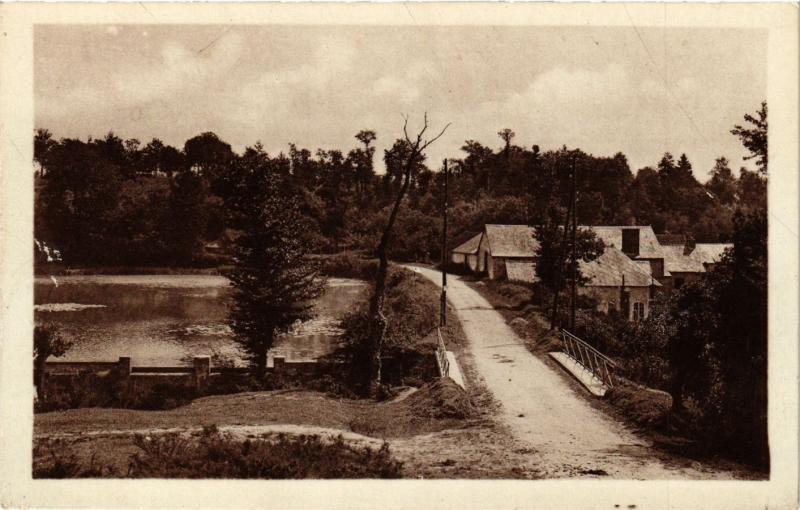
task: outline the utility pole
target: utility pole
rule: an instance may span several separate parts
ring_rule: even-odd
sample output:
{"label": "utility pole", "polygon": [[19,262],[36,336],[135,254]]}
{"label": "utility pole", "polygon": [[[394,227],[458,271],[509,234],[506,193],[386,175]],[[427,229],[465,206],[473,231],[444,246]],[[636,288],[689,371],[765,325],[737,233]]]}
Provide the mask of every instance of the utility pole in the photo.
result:
{"label": "utility pole", "polygon": [[577,212],[576,205],[577,201],[576,170],[575,157],[574,153],[571,159],[572,167],[572,184],[571,195],[572,201],[571,205],[573,213],[572,214],[572,277],[571,322],[571,330],[575,332],[577,295],[577,252],[576,248],[577,232]]}
{"label": "utility pole", "polygon": [[440,310],[440,326],[446,326],[446,313],[447,303],[446,299],[447,285],[447,273],[446,268],[448,259],[447,254],[447,231],[448,209],[448,161],[444,158],[444,197],[443,220],[442,247],[441,260],[442,282],[442,286]]}

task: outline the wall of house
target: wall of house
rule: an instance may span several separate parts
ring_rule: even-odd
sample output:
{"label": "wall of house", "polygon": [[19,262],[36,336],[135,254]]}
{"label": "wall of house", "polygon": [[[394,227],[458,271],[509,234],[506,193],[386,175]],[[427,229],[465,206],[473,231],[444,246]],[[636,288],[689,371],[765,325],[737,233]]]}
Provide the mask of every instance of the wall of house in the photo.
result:
{"label": "wall of house", "polygon": [[[597,301],[597,305],[596,309],[604,313],[609,313],[612,309],[616,310],[620,310],[621,288],[608,286],[588,286],[586,287],[579,287],[578,291],[580,295],[590,297]],[[650,287],[626,287],[625,290],[630,294],[630,307],[628,319],[633,320],[634,303],[643,303],[645,316],[649,315],[650,303]]]}
{"label": "wall of house", "polygon": [[466,263],[471,272],[477,272],[478,270],[478,255],[476,254],[471,254],[466,256]]}
{"label": "wall of house", "polygon": [[665,279],[665,284],[666,290],[672,291],[684,284],[695,282],[701,278],[702,273],[690,272],[671,272],[671,276]]}
{"label": "wall of house", "polygon": [[452,262],[457,264],[461,264],[465,263],[466,256],[465,254],[457,253],[453,252],[451,255],[451,260]]}
{"label": "wall of house", "polygon": [[488,258],[488,269],[487,274],[489,278],[494,280],[499,279],[506,275],[505,266],[505,258],[499,257],[494,257],[490,254]]}
{"label": "wall of house", "polygon": [[487,272],[486,262],[486,258],[491,257],[488,242],[488,238],[485,234],[481,240],[479,246],[477,254],[477,271],[481,273]]}

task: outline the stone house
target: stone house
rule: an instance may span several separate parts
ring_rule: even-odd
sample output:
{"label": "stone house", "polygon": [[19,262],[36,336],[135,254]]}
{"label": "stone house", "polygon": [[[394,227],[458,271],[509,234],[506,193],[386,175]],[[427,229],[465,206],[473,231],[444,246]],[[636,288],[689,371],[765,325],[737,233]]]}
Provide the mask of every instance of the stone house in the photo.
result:
{"label": "stone house", "polygon": [[721,259],[726,249],[734,247],[729,243],[695,243],[691,241],[680,243],[663,244],[662,249],[665,255],[665,266],[669,276],[663,280],[666,288],[671,290],[680,288],[683,284],[699,280],[703,274]]}
{"label": "stone house", "polygon": [[483,233],[478,234],[473,236],[463,243],[459,245],[451,251],[451,261],[456,264],[462,264],[472,272],[478,272],[478,249]]}
{"label": "stone house", "polygon": [[[662,285],[652,273],[652,267],[663,272],[663,257],[657,243],[650,227],[642,227],[650,230],[641,236],[637,228],[615,227],[600,227],[601,231],[597,233],[606,245],[606,249],[596,260],[589,262],[580,262],[581,272],[589,280],[578,289],[579,294],[590,296],[597,301],[597,309],[606,313],[616,309],[633,321],[648,315],[653,292]],[[537,248],[533,227],[522,225],[500,225],[486,224],[478,249],[478,272],[485,273],[491,280],[506,277],[509,281],[532,282],[536,280],[533,258]],[[645,255],[641,260],[634,260],[622,250],[624,241],[624,247],[632,255]],[[637,230],[635,235],[623,233],[623,230]]]}

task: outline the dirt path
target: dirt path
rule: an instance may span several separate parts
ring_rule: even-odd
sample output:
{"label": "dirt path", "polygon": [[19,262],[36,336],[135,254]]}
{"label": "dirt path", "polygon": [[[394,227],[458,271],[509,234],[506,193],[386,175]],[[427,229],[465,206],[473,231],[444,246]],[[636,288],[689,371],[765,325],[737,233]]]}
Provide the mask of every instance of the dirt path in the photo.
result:
{"label": "dirt path", "polygon": [[[645,441],[592,407],[569,387],[561,376],[527,350],[520,339],[486,300],[457,277],[449,274],[447,296],[458,316],[469,342],[477,370],[496,399],[502,404],[500,419],[507,424],[518,439],[530,445],[541,458],[540,470],[545,477],[558,477],[605,474],[617,478],[640,479],[693,478],[733,478],[733,473],[712,471],[699,463],[671,456],[653,448]],[[431,269],[409,266],[415,271],[440,285],[441,274]]]}

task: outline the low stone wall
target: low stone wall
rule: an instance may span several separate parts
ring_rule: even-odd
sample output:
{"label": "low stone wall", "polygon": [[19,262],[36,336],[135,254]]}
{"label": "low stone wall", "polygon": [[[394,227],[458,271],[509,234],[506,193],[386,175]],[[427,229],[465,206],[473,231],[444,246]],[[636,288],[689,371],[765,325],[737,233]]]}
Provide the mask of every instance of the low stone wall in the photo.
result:
{"label": "low stone wall", "polygon": [[[73,388],[80,385],[103,386],[102,391],[108,394],[108,398],[129,401],[139,396],[147,395],[158,389],[167,388],[171,390],[192,392],[201,394],[207,390],[211,381],[222,375],[235,376],[247,375],[248,369],[237,367],[212,367],[209,356],[194,357],[191,366],[156,367],[140,366],[132,366],[131,357],[120,357],[117,362],[46,362],[42,395],[46,401],[49,393],[62,392],[68,388]],[[316,375],[319,369],[318,363],[314,361],[303,361],[297,362],[287,361],[282,357],[275,357],[273,366],[267,368],[267,372],[289,380],[298,379],[308,379]]]}

